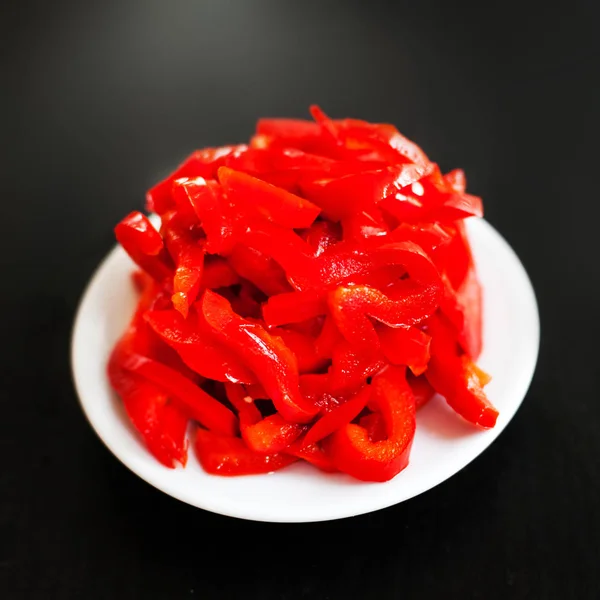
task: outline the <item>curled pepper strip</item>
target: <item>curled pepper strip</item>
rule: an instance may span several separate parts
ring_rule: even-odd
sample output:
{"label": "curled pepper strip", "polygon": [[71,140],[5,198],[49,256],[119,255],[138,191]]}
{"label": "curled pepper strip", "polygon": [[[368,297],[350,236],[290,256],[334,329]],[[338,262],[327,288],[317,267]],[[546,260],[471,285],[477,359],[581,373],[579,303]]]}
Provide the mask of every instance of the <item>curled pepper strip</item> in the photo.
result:
{"label": "curled pepper strip", "polygon": [[176,179],[200,177],[208,179],[215,179],[217,168],[223,164],[226,157],[236,151],[247,147],[243,145],[237,146],[228,146],[217,148],[206,148],[193,153],[168,177],[149,190],[146,196],[147,209],[161,215],[176,207],[172,194],[173,188],[173,183]]}
{"label": "curled pepper strip", "polygon": [[302,398],[299,389],[297,360],[280,338],[271,335],[261,326],[243,319],[234,313],[228,301],[214,292],[207,290],[204,294],[199,307],[203,318],[218,340],[242,358],[256,376],[273,401],[276,408],[284,418],[292,422],[309,422],[317,412],[316,408]]}
{"label": "curled pepper strip", "polygon": [[175,179],[173,187],[173,197],[180,210],[187,206],[192,208],[206,235],[205,247],[207,252],[215,254],[229,255],[235,245],[235,234],[237,225],[235,209],[226,197],[220,185],[215,181],[207,180],[202,177]]}
{"label": "curled pepper strip", "polygon": [[480,373],[474,366],[467,356],[460,354],[453,330],[443,318],[437,315],[428,322],[429,332],[432,336],[431,351],[431,357],[426,374],[428,381],[437,392],[445,398],[450,407],[468,421],[483,428],[490,428],[494,426],[498,416],[498,412],[488,400],[483,389],[486,380],[481,378]]}
{"label": "curled pepper strip", "polygon": [[242,439],[224,435],[198,428],[196,435],[195,449],[200,462],[204,470],[209,473],[227,476],[258,474],[274,472],[299,460],[294,456],[282,453],[266,454],[258,453],[247,447]]}
{"label": "curled pepper strip", "polygon": [[117,240],[137,265],[157,281],[161,282],[172,275],[172,268],[161,236],[146,216],[136,211],[131,213],[116,226],[115,233]]}
{"label": "curled pepper strip", "polygon": [[122,367],[127,370],[139,375],[152,382],[158,387],[184,404],[189,414],[207,428],[224,434],[235,435],[238,429],[237,420],[231,411],[196,385],[192,381],[173,369],[155,360],[132,352],[122,362]]}
{"label": "curled pepper strip", "polygon": [[217,342],[193,310],[189,315],[186,321],[181,314],[173,310],[163,310],[161,311],[150,311],[145,314],[146,321],[164,342],[174,349],[188,367],[206,378],[224,382],[229,381],[247,383],[253,383],[256,379],[254,375],[232,351]]}
{"label": "curled pepper strip", "polygon": [[396,475],[408,465],[409,455],[416,428],[414,396],[406,380],[403,367],[388,367],[385,371],[373,378],[369,406],[381,414],[385,423],[386,438],[379,441],[372,441],[367,430],[359,425],[351,423],[336,431],[326,442],[326,450],[336,468],[356,478],[367,481],[387,481]]}
{"label": "curled pepper strip", "polygon": [[377,331],[382,352],[387,359],[391,364],[408,366],[414,375],[421,375],[427,368],[430,356],[430,349],[431,337],[427,334],[415,327],[401,326],[396,328],[386,327],[380,327]]}
{"label": "curled pepper strip", "polygon": [[319,214],[320,209],[309,201],[268,183],[246,174],[226,167],[221,167],[218,171],[218,177],[230,199],[235,203],[242,206],[245,211],[256,211],[273,222],[284,227],[295,228],[309,227]]}
{"label": "curled pepper strip", "polygon": [[388,288],[387,294],[365,285],[339,286],[328,298],[330,312],[339,330],[348,341],[368,351],[379,346],[379,339],[369,317],[381,322],[389,326],[414,325],[429,317],[438,307],[442,291],[442,282],[435,266],[419,247],[409,241],[383,245],[377,251],[375,264],[385,265],[399,263],[407,268],[411,279],[399,282],[392,288]]}

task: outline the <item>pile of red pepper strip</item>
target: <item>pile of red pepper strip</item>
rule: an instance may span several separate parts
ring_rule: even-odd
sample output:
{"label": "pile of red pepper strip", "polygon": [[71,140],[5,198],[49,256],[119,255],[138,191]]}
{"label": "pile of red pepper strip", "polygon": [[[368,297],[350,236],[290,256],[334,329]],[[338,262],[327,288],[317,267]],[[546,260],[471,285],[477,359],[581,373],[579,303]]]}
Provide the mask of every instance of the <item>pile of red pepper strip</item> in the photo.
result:
{"label": "pile of red pepper strip", "polygon": [[134,275],[141,297],[132,323],[113,351],[108,368],[110,381],[151,453],[168,468],[187,461],[187,424],[195,422],[195,449],[201,464],[209,474],[236,475],[271,472],[301,460],[327,472],[340,471],[365,481],[388,481],[407,466],[416,425],[415,411],[438,392],[461,417],[482,428],[493,428],[498,414],[482,390],[490,378],[474,364],[481,350],[481,295],[463,219],[482,215],[481,199],[466,193],[464,173],[459,169],[444,175],[419,148],[390,125],[328,118],[318,107],[311,108],[314,121],[263,118],[249,144],[195,151],[172,175],[147,192],[147,209],[162,217],[159,231],[140,211],[130,214],[116,226],[116,238],[141,270]]}

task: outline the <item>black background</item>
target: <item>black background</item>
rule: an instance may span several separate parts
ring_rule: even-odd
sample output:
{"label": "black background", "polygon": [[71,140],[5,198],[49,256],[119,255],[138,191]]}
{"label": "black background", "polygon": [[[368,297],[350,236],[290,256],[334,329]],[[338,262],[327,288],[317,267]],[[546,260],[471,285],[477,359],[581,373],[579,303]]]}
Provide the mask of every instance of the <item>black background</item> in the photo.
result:
{"label": "black background", "polygon": [[[537,6],[525,3],[301,1],[108,1],[4,3],[0,11],[1,284],[0,449],[0,596],[4,598],[281,598],[529,598],[598,599],[600,526],[598,350],[598,195],[600,95],[597,16],[593,1]],[[167,497],[135,477],[104,448],[82,416],[71,383],[68,348],[74,309],[92,270],[113,244],[112,227],[126,212],[142,206],[144,191],[194,148],[245,140],[259,116],[304,116],[315,101],[333,116],[394,122],[445,169],[464,167],[471,191],[484,197],[487,217],[520,255],[534,283],[541,311],[542,339],[538,369],[524,405],[498,441],[460,474],[422,496],[380,512],[343,521],[308,525],[271,525],[239,521],[203,512]]]}

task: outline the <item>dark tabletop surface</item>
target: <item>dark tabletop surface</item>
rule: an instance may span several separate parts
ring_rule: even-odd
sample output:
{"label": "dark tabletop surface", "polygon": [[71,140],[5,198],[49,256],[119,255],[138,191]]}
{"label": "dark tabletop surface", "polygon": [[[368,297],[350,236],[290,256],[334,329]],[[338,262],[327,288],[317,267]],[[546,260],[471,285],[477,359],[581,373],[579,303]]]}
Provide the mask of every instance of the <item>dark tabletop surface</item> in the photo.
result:
{"label": "dark tabletop surface", "polygon": [[[1,217],[0,258],[2,265],[0,395],[0,597],[8,599],[294,598],[527,598],[594,599],[600,597],[600,423],[598,350],[598,197],[600,94],[596,3],[574,1],[537,8],[524,2],[507,3],[302,1],[107,1],[99,2],[5,2],[0,10]],[[333,115],[394,122],[446,169],[464,167],[471,191],[484,197],[487,217],[517,251],[531,276],[540,305],[542,338],[537,372],[522,408],[494,445],[460,473],[426,494],[380,512],[338,522],[304,525],[273,525],[239,521],[191,508],[155,490],[124,468],[95,436],[78,406],[70,377],[69,337],[76,304],[93,269],[113,244],[112,226],[129,211],[142,206],[144,191],[193,148],[247,139],[258,116],[304,116],[313,101]]]}

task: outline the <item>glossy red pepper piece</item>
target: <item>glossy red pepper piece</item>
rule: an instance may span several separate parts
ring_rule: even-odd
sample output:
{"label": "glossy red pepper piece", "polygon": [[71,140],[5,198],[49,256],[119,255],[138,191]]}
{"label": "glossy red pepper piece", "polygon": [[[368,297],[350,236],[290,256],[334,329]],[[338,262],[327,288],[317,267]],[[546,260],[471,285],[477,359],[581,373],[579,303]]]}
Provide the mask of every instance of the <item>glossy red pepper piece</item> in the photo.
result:
{"label": "glossy red pepper piece", "polygon": [[434,389],[428,381],[425,375],[415,376],[407,372],[407,380],[413,392],[416,408],[419,409],[430,401],[436,393]]}
{"label": "glossy red pepper piece", "polygon": [[461,355],[456,340],[455,333],[450,325],[441,317],[437,315],[428,322],[429,333],[432,337],[431,348],[431,357],[426,374],[428,380],[434,389],[445,398],[448,404],[459,414],[468,421],[483,428],[490,428],[494,426],[499,413],[486,397],[479,374],[466,355]]}
{"label": "glossy red pepper piece", "polygon": [[379,349],[360,350],[345,340],[335,346],[332,357],[332,364],[329,371],[330,378],[329,383],[333,393],[350,393],[360,388],[365,382],[367,378],[375,374],[385,366],[385,360]]}
{"label": "glossy red pepper piece", "polygon": [[172,363],[172,357],[165,355],[155,338],[144,322],[143,315],[150,306],[155,303],[159,289],[155,282],[146,276],[143,282],[142,296],[128,329],[112,351],[108,365],[107,372],[111,386],[118,394],[132,423],[143,439],[150,452],[165,466],[173,468],[176,462],[186,465],[187,458],[187,444],[185,438],[188,418],[183,410],[172,401],[165,392],[147,380],[124,369],[123,362],[131,352],[143,352],[166,359]]}
{"label": "glossy red pepper piece", "polygon": [[385,326],[377,328],[377,331],[382,353],[391,364],[408,366],[414,375],[420,375],[426,370],[430,356],[430,344],[431,340],[430,336],[416,327],[402,326],[393,328]]}
{"label": "glossy red pepper piece", "polygon": [[224,258],[216,256],[205,256],[204,271],[202,279],[202,286],[209,289],[225,288],[239,283],[240,279],[238,275]]}
{"label": "glossy red pepper piece", "polygon": [[317,356],[324,359],[328,359],[332,358],[334,349],[339,342],[343,339],[338,329],[332,316],[328,314],[325,318],[319,335],[314,341],[315,349]]}
{"label": "glossy red pepper piece", "polygon": [[285,449],[305,431],[305,426],[287,422],[277,413],[263,418],[248,391],[238,384],[226,383],[225,388],[228,399],[238,412],[240,421],[240,429],[242,437],[248,448],[256,452],[264,454],[271,454],[279,452]]}
{"label": "glossy red pepper piece", "polygon": [[263,292],[269,296],[286,293],[292,289],[286,279],[285,273],[278,263],[269,256],[264,254],[257,250],[241,245],[236,245],[229,257],[229,263],[238,275],[250,281]]}
{"label": "glossy red pepper piece", "polygon": [[226,436],[198,428],[196,436],[195,447],[198,458],[203,468],[207,473],[228,476],[246,475],[268,473],[281,469],[297,461],[296,457],[284,453],[266,454],[260,454],[248,448],[240,438]]}
{"label": "glossy red pepper piece", "polygon": [[246,212],[257,212],[271,221],[284,227],[295,228],[309,227],[319,214],[320,209],[309,201],[256,178],[239,171],[235,171],[226,167],[221,167],[218,171],[218,177],[230,200]]}
{"label": "glossy red pepper piece", "polygon": [[173,291],[172,300],[174,307],[186,318],[191,304],[196,300],[200,287],[204,269],[204,260],[205,252],[203,243],[196,238],[188,227],[180,222],[178,218],[179,214],[172,210],[163,216],[161,231],[162,231],[166,246],[175,264],[175,271],[173,279]]}
{"label": "glossy red pepper piece", "polygon": [[370,386],[366,386],[352,397],[331,410],[319,419],[309,430],[304,438],[304,443],[307,447],[320,441],[355,419],[366,406],[370,396],[371,392]]}
{"label": "glossy red pepper piece", "polygon": [[408,465],[410,451],[416,428],[414,396],[406,380],[403,368],[389,367],[373,379],[370,406],[380,412],[385,420],[387,437],[380,441],[373,442],[365,428],[351,423],[336,431],[326,442],[326,449],[334,465],[340,470],[358,479],[368,481],[386,481],[391,479]]}
{"label": "glossy red pepper piece", "polygon": [[263,316],[267,325],[276,326],[305,321],[314,317],[322,315],[327,312],[327,302],[326,295],[319,291],[314,291],[311,290],[303,292],[292,292],[271,296],[263,307]]}
{"label": "glossy red pepper piece", "polygon": [[220,344],[212,337],[209,329],[205,327],[194,311],[189,314],[187,320],[174,310],[150,311],[145,316],[148,323],[164,342],[174,349],[188,367],[206,378],[218,381],[228,381],[250,383],[255,382],[255,376],[243,363],[238,356],[229,349]]}
{"label": "glossy red pepper piece", "polygon": [[317,179],[309,178],[300,181],[300,187],[304,195],[323,210],[324,215],[332,220],[337,221],[361,211],[369,211],[384,199],[417,181],[425,174],[425,169],[412,164],[406,164],[398,166],[387,167],[372,171],[349,174],[342,177]]}
{"label": "glossy red pepper piece", "polygon": [[314,338],[291,329],[281,328],[273,328],[271,333],[280,337],[288,348],[291,350],[296,357],[298,366],[298,370],[300,374],[321,371],[327,364],[327,360],[318,355]]}
{"label": "glossy red pepper piece", "polygon": [[192,381],[173,369],[157,361],[139,354],[132,353],[124,357],[122,364],[123,368],[145,378],[170,395],[178,399],[196,420],[206,427],[217,432],[233,435],[238,431],[238,423],[234,414],[226,407],[204,391]]}
{"label": "glossy red pepper piece", "polygon": [[226,157],[233,152],[238,151],[246,146],[241,145],[237,146],[228,146],[216,148],[207,148],[193,152],[172,174],[148,191],[146,197],[147,209],[161,215],[176,207],[175,202],[172,196],[173,183],[176,179],[200,177],[207,179],[215,179],[218,167],[222,165]]}
{"label": "glossy red pepper piece", "polygon": [[305,446],[302,438],[301,437],[285,449],[285,453],[305,461],[319,469],[327,473],[332,473],[337,471],[329,458],[318,443]]}
{"label": "glossy red pepper piece", "polygon": [[161,282],[172,275],[172,267],[164,245],[163,239],[146,216],[136,211],[131,213],[120,222],[115,228],[115,234],[118,241],[127,253],[137,265],[157,281]]}
{"label": "glossy red pepper piece", "polygon": [[206,235],[205,247],[207,252],[215,254],[229,255],[235,244],[235,236],[237,224],[237,215],[234,207],[226,197],[220,184],[215,181],[207,180],[202,177],[178,179],[174,183],[173,196],[180,209],[188,204],[192,208]]}
{"label": "glossy red pepper piece", "polygon": [[276,408],[284,418],[292,422],[309,422],[318,410],[301,397],[299,389],[297,360],[281,339],[268,333],[262,326],[248,321],[240,317],[232,311],[230,302],[207,289],[203,296],[199,308],[204,319],[219,341],[240,356],[254,373],[273,401]]}

